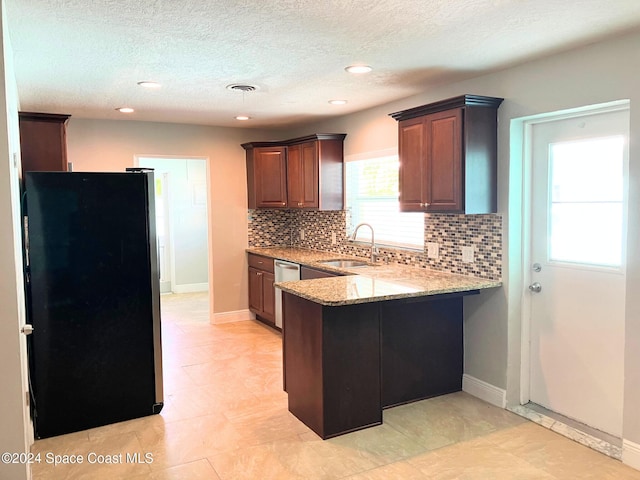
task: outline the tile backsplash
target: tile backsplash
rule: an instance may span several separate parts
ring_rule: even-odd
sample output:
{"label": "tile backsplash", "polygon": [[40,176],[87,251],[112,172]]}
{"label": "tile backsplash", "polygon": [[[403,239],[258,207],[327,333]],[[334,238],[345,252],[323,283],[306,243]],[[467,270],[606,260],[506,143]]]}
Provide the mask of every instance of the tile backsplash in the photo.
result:
{"label": "tile backsplash", "polygon": [[[502,216],[498,214],[476,215],[441,214],[425,214],[425,243],[434,242],[439,243],[439,259],[428,258],[426,248],[422,251],[379,246],[378,262],[398,263],[447,272],[501,280],[502,272]],[[347,226],[350,222],[349,211],[328,211],[256,209],[248,211],[249,247],[290,246],[320,250],[361,257],[369,257],[370,248],[360,243],[356,244],[347,241]],[[462,247],[473,247],[474,261],[470,263],[462,262]],[[303,238],[299,232],[304,232]]]}

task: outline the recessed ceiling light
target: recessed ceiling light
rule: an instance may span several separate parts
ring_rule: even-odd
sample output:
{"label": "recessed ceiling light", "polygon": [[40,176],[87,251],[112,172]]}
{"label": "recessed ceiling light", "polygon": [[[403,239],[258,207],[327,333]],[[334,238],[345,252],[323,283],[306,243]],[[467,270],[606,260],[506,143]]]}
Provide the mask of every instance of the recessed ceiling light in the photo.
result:
{"label": "recessed ceiling light", "polygon": [[244,121],[252,119],[251,118],[251,117],[244,115],[239,115],[234,118],[237,120]]}
{"label": "recessed ceiling light", "polygon": [[333,105],[344,105],[348,103],[347,100],[334,99],[336,100],[331,100],[327,103],[329,103]]}
{"label": "recessed ceiling light", "polygon": [[358,74],[367,73],[371,71],[372,71],[372,67],[371,67],[367,65],[353,65],[345,67],[345,70],[350,73]]}
{"label": "recessed ceiling light", "polygon": [[116,110],[122,113],[133,113],[134,111],[134,109],[130,107],[118,107],[120,108],[116,108]]}
{"label": "recessed ceiling light", "polygon": [[147,88],[160,88],[161,86],[161,84],[157,82],[153,81],[141,81],[136,83],[139,84],[137,85]]}

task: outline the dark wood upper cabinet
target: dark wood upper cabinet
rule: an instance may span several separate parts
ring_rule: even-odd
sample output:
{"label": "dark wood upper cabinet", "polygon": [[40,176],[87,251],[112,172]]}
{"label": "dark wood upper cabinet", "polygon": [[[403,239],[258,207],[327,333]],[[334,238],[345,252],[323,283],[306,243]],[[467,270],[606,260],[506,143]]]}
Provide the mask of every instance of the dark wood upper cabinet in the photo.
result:
{"label": "dark wood upper cabinet", "polygon": [[390,114],[394,118],[399,121],[400,193],[400,207],[402,211],[479,214],[497,212],[497,110],[503,99],[472,95],[464,95],[438,102]]}
{"label": "dark wood upper cabinet", "polygon": [[400,164],[399,173],[400,196],[399,197],[400,204],[403,211],[421,211],[423,206],[425,194],[424,190],[427,177],[426,168],[426,162],[423,160],[424,156],[425,133],[422,118],[418,118],[399,122],[399,152],[401,160]]}
{"label": "dark wood upper cabinet", "polygon": [[287,192],[288,200],[287,205],[291,208],[319,208],[319,168],[318,164],[319,160],[317,152],[317,142],[309,142],[296,145],[292,145],[287,148]]}
{"label": "dark wood upper cabinet", "polygon": [[27,171],[67,171],[68,167],[67,162],[66,127],[70,115],[27,112],[19,112],[19,122],[22,172],[22,179]]}
{"label": "dark wood upper cabinet", "polygon": [[346,134],[317,134],[278,142],[252,142],[241,145],[246,150],[247,164],[248,208],[299,208],[329,210],[339,210],[344,207],[343,188],[343,144]]}
{"label": "dark wood upper cabinet", "polygon": [[249,203],[254,205],[250,208],[281,208],[286,206],[287,199],[286,180],[286,148],[278,146],[266,146],[262,147],[257,147],[247,150],[247,161],[248,181],[250,185],[249,191]]}

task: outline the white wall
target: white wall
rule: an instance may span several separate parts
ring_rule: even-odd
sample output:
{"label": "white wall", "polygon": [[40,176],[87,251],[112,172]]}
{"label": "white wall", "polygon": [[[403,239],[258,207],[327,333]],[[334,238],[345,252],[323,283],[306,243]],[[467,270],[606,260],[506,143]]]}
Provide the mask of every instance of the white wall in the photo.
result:
{"label": "white wall", "polygon": [[[0,65],[0,162],[0,245],[0,318],[0,452],[27,452],[33,437],[26,432],[31,431],[25,394],[27,390],[26,373],[26,341],[20,330],[25,321],[20,228],[19,187],[19,170],[14,163],[14,153],[19,158],[18,104],[11,50],[6,29],[5,5],[2,1],[0,19],[2,58]],[[27,465],[15,464],[7,465],[0,463],[0,479],[20,480],[30,478],[30,470]]]}

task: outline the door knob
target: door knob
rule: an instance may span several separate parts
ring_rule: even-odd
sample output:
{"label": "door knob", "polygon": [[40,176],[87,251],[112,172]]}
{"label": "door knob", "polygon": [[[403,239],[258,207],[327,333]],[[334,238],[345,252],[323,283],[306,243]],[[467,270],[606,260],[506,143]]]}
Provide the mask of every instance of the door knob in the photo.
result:
{"label": "door knob", "polygon": [[532,284],[528,286],[530,287],[528,287],[531,292],[537,293],[541,292],[542,288],[541,284],[539,282],[535,282]]}

